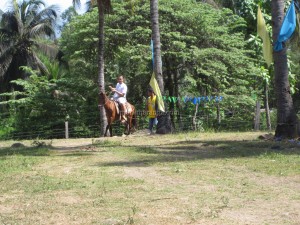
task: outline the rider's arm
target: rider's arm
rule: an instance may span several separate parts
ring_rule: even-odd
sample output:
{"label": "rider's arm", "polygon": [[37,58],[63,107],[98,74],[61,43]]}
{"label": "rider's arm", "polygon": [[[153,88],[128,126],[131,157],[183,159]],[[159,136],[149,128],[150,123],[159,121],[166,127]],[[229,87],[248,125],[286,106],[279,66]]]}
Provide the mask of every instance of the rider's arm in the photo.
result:
{"label": "rider's arm", "polygon": [[125,94],[120,92],[116,90],[115,89],[115,93],[117,93],[120,97],[124,97],[125,95]]}
{"label": "rider's arm", "polygon": [[125,93],[122,93],[116,90],[116,88],[114,88],[111,86],[109,86],[110,90],[113,92],[118,94],[120,98],[121,97],[124,97],[125,95]]}

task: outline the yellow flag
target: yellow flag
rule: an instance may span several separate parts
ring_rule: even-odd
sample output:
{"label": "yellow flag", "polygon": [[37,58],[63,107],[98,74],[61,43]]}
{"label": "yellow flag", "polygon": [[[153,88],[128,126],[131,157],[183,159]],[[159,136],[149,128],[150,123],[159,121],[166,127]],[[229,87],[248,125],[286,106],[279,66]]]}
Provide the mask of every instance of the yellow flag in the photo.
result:
{"label": "yellow flag", "polygon": [[261,12],[260,6],[258,6],[257,19],[257,31],[258,35],[262,38],[263,42],[263,56],[268,66],[273,62],[272,52],[272,48],[270,39],[268,31],[267,32],[265,21]]}
{"label": "yellow flag", "polygon": [[155,77],[155,74],[153,73],[151,78],[150,81],[150,85],[157,97],[158,109],[163,112],[165,112],[163,99],[161,93],[160,89],[158,85],[158,83]]}

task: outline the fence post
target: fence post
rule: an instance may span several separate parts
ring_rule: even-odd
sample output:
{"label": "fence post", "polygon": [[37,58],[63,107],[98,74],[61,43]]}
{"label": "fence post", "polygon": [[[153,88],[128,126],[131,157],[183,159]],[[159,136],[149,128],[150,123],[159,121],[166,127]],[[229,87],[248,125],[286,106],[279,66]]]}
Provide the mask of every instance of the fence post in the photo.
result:
{"label": "fence post", "polygon": [[255,131],[259,131],[260,129],[260,101],[257,100],[256,103],[255,115],[254,124],[254,129]]}
{"label": "fence post", "polygon": [[69,137],[69,132],[68,125],[68,121],[65,121],[65,138],[68,139]]}

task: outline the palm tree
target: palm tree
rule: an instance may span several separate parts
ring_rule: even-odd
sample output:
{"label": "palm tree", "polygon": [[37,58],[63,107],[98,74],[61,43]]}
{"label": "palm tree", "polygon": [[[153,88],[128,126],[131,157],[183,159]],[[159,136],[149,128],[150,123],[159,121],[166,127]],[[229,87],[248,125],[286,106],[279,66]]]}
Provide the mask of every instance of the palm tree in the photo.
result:
{"label": "palm tree", "polygon": [[[99,68],[98,73],[98,82],[100,91],[105,91],[104,60],[104,16],[106,12],[110,12],[111,10],[111,0],[100,0],[94,1],[96,0],[91,0],[91,4],[88,4],[93,6],[93,5],[97,4],[98,9],[99,25],[98,27],[99,31],[98,53],[98,64]],[[103,106],[101,106],[100,110],[101,130],[101,134],[104,135],[106,129],[107,121],[105,111]],[[73,0],[73,5],[75,6],[79,6],[80,4],[80,0]]]}
{"label": "palm tree", "polygon": [[[274,62],[275,78],[275,87],[277,102],[277,125],[275,135],[276,137],[289,138],[294,138],[298,136],[298,120],[295,112],[291,95],[290,86],[288,78],[287,50],[285,46],[281,51],[276,52],[275,50],[273,53]],[[273,44],[276,41],[284,18],[284,12],[285,0],[272,0],[271,6],[273,26]]]}
{"label": "palm tree", "polygon": [[12,0],[11,4],[12,4],[11,10],[3,13],[1,18],[0,29],[0,84],[1,82],[0,91],[1,92],[14,88],[9,83],[9,82],[20,78],[25,79],[28,75],[19,69],[22,66],[28,66],[46,73],[47,69],[36,54],[36,50],[39,49],[49,53],[55,53],[54,48],[49,44],[44,41],[46,37],[50,38],[55,36],[55,32],[54,29],[57,16],[55,6],[45,7],[45,3],[41,0],[24,0],[18,4],[16,0]]}
{"label": "palm tree", "polygon": [[162,69],[161,52],[160,32],[159,27],[159,19],[158,4],[158,0],[150,0],[150,10],[151,16],[152,34],[154,53],[154,70],[156,77],[158,81],[158,84],[162,94],[163,94],[164,90],[164,85],[162,73]]}
{"label": "palm tree", "polygon": [[[164,93],[164,84],[162,72],[161,48],[160,36],[159,23],[158,0],[150,0],[150,12],[151,16],[152,34],[154,53],[154,70],[156,78],[158,82],[159,87],[162,94]],[[171,124],[170,115],[166,114],[165,114],[158,117],[157,133],[170,133],[171,131]]]}

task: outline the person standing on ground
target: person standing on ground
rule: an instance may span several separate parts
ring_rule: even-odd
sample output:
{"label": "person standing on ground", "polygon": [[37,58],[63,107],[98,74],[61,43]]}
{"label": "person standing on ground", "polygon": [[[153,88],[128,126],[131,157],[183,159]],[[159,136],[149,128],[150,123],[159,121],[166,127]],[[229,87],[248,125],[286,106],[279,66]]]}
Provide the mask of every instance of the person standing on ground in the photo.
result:
{"label": "person standing on ground", "polygon": [[157,97],[154,92],[153,89],[149,88],[147,93],[148,93],[147,103],[146,106],[146,110],[149,120],[149,124],[148,128],[149,130],[149,134],[153,134],[153,127],[157,125],[157,112],[158,106],[157,101]]}

